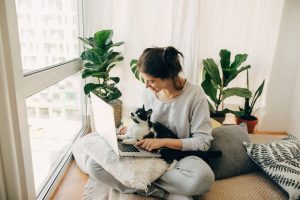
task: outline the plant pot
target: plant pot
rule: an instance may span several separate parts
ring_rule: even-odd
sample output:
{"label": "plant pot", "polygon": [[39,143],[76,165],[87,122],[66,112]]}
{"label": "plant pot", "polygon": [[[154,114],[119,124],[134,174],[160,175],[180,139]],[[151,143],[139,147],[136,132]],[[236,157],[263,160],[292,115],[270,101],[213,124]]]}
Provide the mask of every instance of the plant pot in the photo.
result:
{"label": "plant pot", "polygon": [[223,124],[224,121],[226,116],[225,115],[224,113],[210,113],[210,117],[222,124]]}
{"label": "plant pot", "polygon": [[115,126],[118,127],[121,125],[122,113],[122,101],[118,99],[111,101],[108,103],[113,107],[114,113]]}
{"label": "plant pot", "polygon": [[254,133],[255,126],[257,125],[258,121],[258,120],[256,117],[255,120],[247,120],[236,117],[236,123],[239,124],[243,123],[244,121],[247,125],[248,133]]}

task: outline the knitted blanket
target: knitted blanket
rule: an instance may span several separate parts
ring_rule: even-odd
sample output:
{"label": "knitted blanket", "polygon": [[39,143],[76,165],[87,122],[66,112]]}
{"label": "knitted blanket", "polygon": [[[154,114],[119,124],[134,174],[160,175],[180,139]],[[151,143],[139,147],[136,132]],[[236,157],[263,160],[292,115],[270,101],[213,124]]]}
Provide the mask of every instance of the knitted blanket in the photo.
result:
{"label": "knitted blanket", "polygon": [[167,163],[163,160],[159,158],[143,158],[123,157],[119,157],[106,143],[98,133],[94,132],[84,136],[75,142],[72,148],[72,151],[76,161],[81,170],[86,173],[86,167],[85,165],[88,158],[90,157],[94,160],[100,165],[108,172],[124,185],[128,187],[144,190],[146,190],[147,186],[152,182],[158,178],[165,172],[168,167]]}

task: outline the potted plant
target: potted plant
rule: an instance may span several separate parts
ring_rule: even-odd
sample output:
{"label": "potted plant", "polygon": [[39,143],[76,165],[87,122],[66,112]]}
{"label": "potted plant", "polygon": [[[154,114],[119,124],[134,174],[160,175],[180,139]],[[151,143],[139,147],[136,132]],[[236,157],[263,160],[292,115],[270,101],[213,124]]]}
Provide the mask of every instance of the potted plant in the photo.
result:
{"label": "potted plant", "polygon": [[120,77],[115,77],[110,75],[111,70],[115,67],[116,63],[121,61],[124,59],[120,52],[114,51],[113,47],[121,45],[125,43],[123,42],[114,43],[112,40],[113,32],[112,30],[102,30],[95,33],[93,37],[78,37],[84,43],[85,47],[84,51],[81,53],[81,57],[84,62],[82,73],[82,78],[85,79],[89,77],[93,77],[93,82],[85,83],[84,90],[85,94],[89,96],[90,92],[94,93],[99,97],[108,103],[114,108],[115,121],[117,127],[121,124],[121,112],[122,103],[119,99],[122,95],[121,91],[115,85],[120,81]]}
{"label": "potted plant", "polygon": [[[250,99],[251,98],[245,98],[244,108],[239,107],[239,111],[232,111],[232,112],[236,117],[236,123],[239,124],[245,122],[247,125],[248,133],[253,133],[254,131],[255,126],[257,125],[258,121],[257,117],[255,116],[254,115],[255,112],[253,112],[254,107],[257,100],[261,95],[262,94],[265,82],[265,80],[264,80],[255,92],[254,96]],[[248,70],[247,71],[247,87],[249,90],[249,85]]]}
{"label": "potted plant", "polygon": [[235,77],[243,71],[251,67],[250,65],[245,66],[241,68],[241,64],[247,59],[247,54],[237,54],[232,64],[230,59],[231,55],[231,52],[225,49],[221,49],[219,54],[220,58],[220,68],[211,57],[203,60],[204,69],[203,70],[203,80],[201,85],[204,91],[209,98],[208,100],[210,111],[211,117],[222,123],[225,118],[225,114],[230,112],[230,110],[224,108],[224,100],[229,97],[233,96],[237,96],[245,98],[251,98],[251,92],[248,88],[232,87],[230,88],[228,85]]}

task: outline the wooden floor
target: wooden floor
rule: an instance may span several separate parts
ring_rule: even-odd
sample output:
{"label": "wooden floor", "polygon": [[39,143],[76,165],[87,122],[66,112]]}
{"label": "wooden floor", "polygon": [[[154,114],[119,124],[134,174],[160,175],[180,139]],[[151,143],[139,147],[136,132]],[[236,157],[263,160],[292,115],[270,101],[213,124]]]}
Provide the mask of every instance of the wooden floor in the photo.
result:
{"label": "wooden floor", "polygon": [[84,190],[84,187],[88,179],[88,175],[84,174],[79,168],[76,163],[74,159],[68,169],[57,189],[51,198],[53,200],[64,200],[68,199],[73,200],[79,200],[83,197],[82,196]]}

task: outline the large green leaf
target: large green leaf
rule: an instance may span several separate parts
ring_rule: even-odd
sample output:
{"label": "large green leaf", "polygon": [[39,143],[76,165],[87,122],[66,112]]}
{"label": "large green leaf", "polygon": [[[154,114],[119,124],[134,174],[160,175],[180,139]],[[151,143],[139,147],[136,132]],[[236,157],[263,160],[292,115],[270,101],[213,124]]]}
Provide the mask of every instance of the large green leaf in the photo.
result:
{"label": "large green leaf", "polygon": [[262,94],[265,82],[265,79],[256,91],[253,97],[253,99],[251,104],[252,110],[257,100],[261,95]]}
{"label": "large green leaf", "polygon": [[212,80],[219,86],[221,86],[222,85],[220,76],[219,72],[218,67],[216,64],[213,59],[209,58],[204,60],[203,61],[204,69],[206,73],[208,73]]}
{"label": "large green leaf", "polygon": [[84,64],[84,68],[86,69],[93,70],[97,70],[97,69],[99,65],[88,62]]}
{"label": "large green leaf", "polygon": [[91,92],[97,88],[103,88],[103,84],[88,83],[84,86],[84,91],[87,96],[90,92]]}
{"label": "large green leaf", "polygon": [[246,98],[250,98],[252,95],[251,91],[249,89],[245,88],[233,87],[235,88],[230,88],[223,90],[223,96],[222,98],[223,100],[229,97],[233,96],[237,96]]}
{"label": "large green leaf", "polygon": [[117,88],[114,88],[112,93],[108,93],[107,99],[109,100],[107,101],[110,101],[120,98],[122,95],[121,91]]}
{"label": "large green leaf", "polygon": [[120,79],[119,77],[110,77],[110,79],[114,81],[116,84],[119,83]]}
{"label": "large green leaf", "polygon": [[103,31],[99,31],[94,34],[95,41],[98,47],[102,49],[104,49],[106,45],[109,45],[107,44],[111,43],[111,39],[113,34],[113,31],[111,30],[101,30]]}
{"label": "large green leaf", "polygon": [[244,61],[246,61],[248,55],[246,54],[237,54],[235,57],[235,59],[233,63],[231,64],[231,68],[237,69]]}
{"label": "large green leaf", "polygon": [[224,87],[225,87],[240,73],[245,70],[249,68],[252,68],[250,67],[252,66],[248,65],[244,67],[243,67],[238,70],[234,69],[225,69],[224,72]]}
{"label": "large green leaf", "polygon": [[215,84],[211,81],[211,77],[206,72],[205,77],[202,83],[201,84],[201,85],[207,96],[209,96],[210,99],[215,103],[217,103],[217,90],[214,86],[213,84]]}
{"label": "large green leaf", "polygon": [[132,59],[130,63],[130,68],[136,79],[144,83],[145,83],[144,79],[142,77],[139,72],[137,64],[137,60],[136,59]]}
{"label": "large green leaf", "polygon": [[82,72],[82,78],[86,78],[92,76],[94,72],[95,71],[92,71],[88,69],[84,69]]}
{"label": "large green leaf", "polygon": [[230,60],[231,52],[226,49],[222,49],[219,54],[219,55],[221,59],[220,58],[220,63],[222,68],[229,68],[230,66]]}

